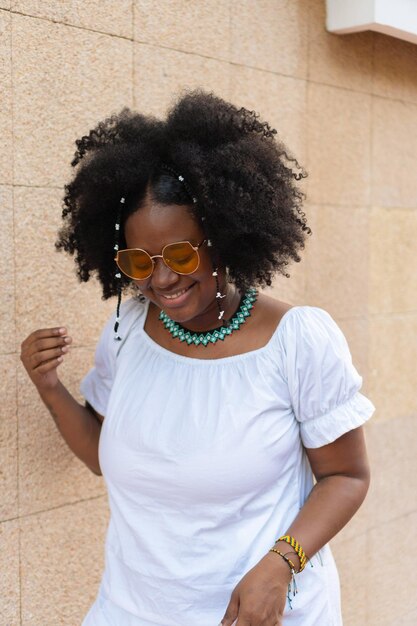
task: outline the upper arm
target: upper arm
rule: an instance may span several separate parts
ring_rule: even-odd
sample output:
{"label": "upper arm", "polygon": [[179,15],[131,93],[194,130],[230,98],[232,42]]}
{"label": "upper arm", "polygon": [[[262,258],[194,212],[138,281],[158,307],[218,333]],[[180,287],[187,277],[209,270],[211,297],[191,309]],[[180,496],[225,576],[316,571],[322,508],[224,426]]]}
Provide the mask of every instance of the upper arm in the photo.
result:
{"label": "upper arm", "polygon": [[314,475],[317,481],[332,475],[343,475],[358,479],[368,483],[370,474],[363,427],[358,427],[344,434],[331,443],[317,448],[306,448],[306,452]]}

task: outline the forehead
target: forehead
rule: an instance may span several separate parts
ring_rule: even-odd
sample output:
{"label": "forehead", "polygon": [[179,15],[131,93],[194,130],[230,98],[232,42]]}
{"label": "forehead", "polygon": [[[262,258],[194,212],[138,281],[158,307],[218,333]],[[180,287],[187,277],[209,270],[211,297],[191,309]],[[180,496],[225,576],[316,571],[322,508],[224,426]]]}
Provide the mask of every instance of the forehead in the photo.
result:
{"label": "forehead", "polygon": [[180,205],[163,205],[149,202],[128,217],[125,224],[124,233],[128,247],[138,247],[158,253],[164,245],[176,241],[189,240],[194,244],[203,234],[202,228],[188,206]]}

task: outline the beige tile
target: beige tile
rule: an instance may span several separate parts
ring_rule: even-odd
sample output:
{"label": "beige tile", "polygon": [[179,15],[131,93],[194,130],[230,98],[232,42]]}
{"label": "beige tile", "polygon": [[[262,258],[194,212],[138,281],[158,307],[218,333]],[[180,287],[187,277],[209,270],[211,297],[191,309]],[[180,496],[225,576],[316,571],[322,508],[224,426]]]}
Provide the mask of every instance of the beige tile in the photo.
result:
{"label": "beige tile", "polygon": [[416,414],[417,405],[416,396],[415,365],[417,361],[417,343],[414,339],[417,335],[417,314],[413,313],[371,317],[369,325],[369,332],[370,394],[377,409],[376,419],[391,419]]}
{"label": "beige tile", "polygon": [[27,185],[53,185],[61,187],[69,178],[70,165],[74,152],[74,140],[86,133],[100,120],[132,103],[132,42],[114,37],[33,18],[14,14],[12,19],[14,55],[13,65],[14,87],[14,103],[15,183]]}
{"label": "beige tile", "polygon": [[322,307],[334,316],[340,319],[365,316],[367,312],[368,286],[368,261],[367,257],[368,237],[368,210],[364,208],[317,206],[310,209],[310,222],[313,233],[309,242],[309,256],[307,266],[307,302],[312,305]]}
{"label": "beige tile", "polygon": [[0,523],[0,569],[1,573],[0,580],[0,607],[1,623],[5,626],[20,626],[20,597],[19,574],[19,524],[18,519],[6,522]]}
{"label": "beige tile", "polygon": [[308,17],[308,0],[300,0],[296,2],[269,0],[257,0],[255,9],[253,0],[231,0],[231,59],[234,63],[258,68],[282,74],[305,78],[307,73],[307,39]]}
{"label": "beige tile", "polygon": [[56,625],[71,626],[80,625],[96,595],[104,566],[104,544],[105,532],[108,520],[107,498],[102,497],[30,516],[21,520],[22,596],[22,625],[27,626]]}
{"label": "beige tile", "polygon": [[301,305],[305,303],[305,288],[306,266],[304,259],[299,263],[294,263],[287,268],[290,278],[277,274],[270,288],[265,288],[265,293],[272,296],[281,301],[289,303],[293,305]]}
{"label": "beige tile", "polygon": [[310,80],[318,82],[366,92],[371,91],[372,78],[373,33],[369,32],[345,35],[330,34],[326,29],[325,1],[312,0],[310,4],[309,37],[308,74]]}
{"label": "beige tile", "polygon": [[381,34],[375,34],[374,55],[373,93],[382,96],[392,98],[396,98],[407,101],[417,103],[417,46],[409,42],[403,41],[394,37]]}
{"label": "beige tile", "polygon": [[415,130],[417,126],[417,105],[375,97],[373,107],[373,130],[372,153],[373,168],[372,185],[372,203],[376,206],[402,208],[400,207],[415,208],[417,204],[417,177],[415,173],[417,169],[417,134]]}
{"label": "beige tile", "polygon": [[416,608],[410,612],[407,611],[407,607],[404,607],[405,614],[400,617],[396,619],[396,626],[415,626],[417,622],[417,608]]}
{"label": "beige tile", "polygon": [[368,563],[368,551],[367,538],[366,534],[362,534],[344,540],[341,535],[335,538],[332,543],[332,550],[337,564],[340,580],[342,605],[343,623],[344,626],[363,626],[368,625],[367,616],[367,607],[368,603],[367,592],[367,580],[369,576]]}
{"label": "beige tile", "polygon": [[399,313],[417,311],[417,271],[416,260],[417,248],[415,234],[417,230],[417,212],[413,210],[373,208],[371,212],[369,258],[370,256],[370,310],[373,314],[394,312]]}
{"label": "beige tile", "polygon": [[0,0],[0,9],[10,9],[11,5],[11,0]]}
{"label": "beige tile", "polygon": [[[369,618],[367,624],[371,626],[390,626],[397,623],[397,619],[402,614],[417,610],[417,596],[415,592],[415,577],[412,570],[404,566],[404,554],[407,563],[414,563],[417,557],[417,545],[412,541],[417,525],[417,512],[412,513],[384,524],[381,519],[381,524],[369,532],[369,559],[367,565],[367,573],[372,572],[372,575],[368,575],[368,592],[367,597]],[[383,565],[381,568],[381,547],[383,551]],[[384,549],[387,545],[390,549]]]}
{"label": "beige tile", "polygon": [[289,152],[296,156],[301,165],[305,165],[307,146],[307,124],[306,103],[307,93],[305,81],[242,66],[237,66],[231,70],[231,101],[238,106],[243,106],[260,114],[260,119],[268,121],[271,126],[277,130],[277,137],[287,145]]}
{"label": "beige tile", "polygon": [[382,523],[394,521],[417,511],[417,461],[413,444],[410,444],[416,439],[416,424],[415,415],[383,421],[371,420],[367,426],[366,435],[371,472],[371,484],[366,503],[370,515],[369,526],[371,528]]}
{"label": "beige tile", "polygon": [[143,113],[159,116],[165,116],[167,107],[175,102],[183,90],[201,88],[207,91],[213,91],[217,96],[228,99],[230,90],[229,83],[230,79],[229,75],[230,67],[228,63],[210,59],[199,56],[136,43],[135,48],[135,108]]}
{"label": "beige tile", "polygon": [[132,0],[95,0],[56,2],[56,0],[11,0],[11,7],[13,11],[36,17],[46,18],[53,21],[89,29],[126,37],[132,37]]}
{"label": "beige tile", "polygon": [[14,352],[15,348],[15,323],[14,310],[15,288],[14,249],[13,216],[12,187],[0,185],[0,202],[2,221],[2,227],[0,230],[0,248],[1,252],[0,261],[0,326],[2,329],[2,339],[0,353],[7,353]]}
{"label": "beige tile", "polygon": [[135,31],[134,36],[136,41],[202,55],[213,58],[228,59],[230,55],[230,28],[229,24],[230,12],[230,3],[222,0],[195,0],[191,2],[184,0],[161,0],[157,3],[152,0],[134,0],[134,21]]}
{"label": "beige tile", "polygon": [[[15,223],[16,249],[20,252],[16,254],[17,290],[16,304],[17,324],[17,338],[19,346],[25,337],[35,329],[64,324],[73,338],[75,346],[94,345],[105,322],[113,311],[116,304],[115,300],[103,302],[101,298],[101,290],[95,278],[90,279],[89,283],[80,284],[76,275],[74,259],[65,253],[56,251],[54,245],[58,229],[61,224],[61,199],[64,193],[55,189],[16,187],[15,192]],[[28,275],[28,259],[30,259],[30,275]]]}
{"label": "beige tile", "polygon": [[17,478],[18,472],[17,460],[18,456],[17,443],[17,431],[16,372],[17,360],[15,355],[0,356],[1,401],[0,408],[0,495],[0,521],[18,516],[18,482]]}
{"label": "beige tile", "polygon": [[369,203],[370,191],[370,146],[371,110],[371,96],[327,86],[310,83],[308,87],[308,144],[309,198],[310,202],[316,204],[357,205],[364,206]]}
{"label": "beige tile", "polygon": [[[102,477],[96,476],[73,454],[60,434],[51,416],[39,398],[36,389],[31,383],[23,366],[19,370],[18,377],[19,453],[19,506],[21,516],[104,494],[105,486]],[[93,351],[80,348],[70,352],[60,367],[60,379],[69,390],[80,402],[79,385],[81,379],[93,363]]]}
{"label": "beige tile", "polygon": [[0,125],[2,137],[2,148],[0,152],[0,183],[7,184],[12,184],[13,171],[12,122],[12,97],[11,74],[11,18],[10,14],[0,10]]}

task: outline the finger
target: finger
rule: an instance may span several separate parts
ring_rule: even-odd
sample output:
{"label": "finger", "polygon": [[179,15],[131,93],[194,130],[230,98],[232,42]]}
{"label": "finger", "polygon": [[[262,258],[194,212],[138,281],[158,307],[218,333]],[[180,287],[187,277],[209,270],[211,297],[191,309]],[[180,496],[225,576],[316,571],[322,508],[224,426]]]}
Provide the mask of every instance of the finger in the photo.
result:
{"label": "finger", "polygon": [[52,359],[57,358],[68,352],[69,348],[70,347],[64,346],[36,353],[31,356],[31,363],[35,371],[39,366],[48,361]]}
{"label": "finger", "polygon": [[59,337],[50,338],[38,339],[34,341],[31,345],[31,350],[34,352],[39,352],[53,348],[63,346],[67,346],[72,343],[72,338],[68,336],[57,336]]}
{"label": "finger", "polygon": [[237,621],[233,623],[233,625],[231,626],[251,626],[252,622],[249,620],[244,618],[238,617]]}
{"label": "finger", "polygon": [[37,368],[36,372],[40,374],[45,374],[54,369],[58,367],[63,361],[63,357],[61,356],[60,356],[44,363]]}
{"label": "finger", "polygon": [[64,327],[55,327],[53,328],[39,329],[33,332],[21,343],[22,349],[27,347],[32,344],[35,340],[51,337],[55,337],[62,336],[67,334],[67,329]]}
{"label": "finger", "polygon": [[232,598],[227,608],[224,616],[221,621],[221,626],[233,626],[237,620],[238,614],[238,601]]}

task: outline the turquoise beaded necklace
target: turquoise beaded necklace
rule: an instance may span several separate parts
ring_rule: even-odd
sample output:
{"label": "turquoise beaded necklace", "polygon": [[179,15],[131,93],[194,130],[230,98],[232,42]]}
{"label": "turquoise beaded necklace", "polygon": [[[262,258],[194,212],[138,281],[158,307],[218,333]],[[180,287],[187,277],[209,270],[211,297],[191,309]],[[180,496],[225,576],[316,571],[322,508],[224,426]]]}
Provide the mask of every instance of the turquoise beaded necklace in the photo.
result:
{"label": "turquoise beaded necklace", "polygon": [[238,330],[241,326],[251,314],[250,312],[257,298],[257,290],[251,287],[243,296],[239,308],[231,319],[227,325],[219,327],[215,329],[203,332],[196,332],[188,330],[170,318],[165,312],[161,310],[159,318],[170,333],[172,337],[177,338],[182,342],[186,342],[187,344],[204,345],[205,347],[210,343],[214,344],[219,340],[224,340],[226,336],[231,335],[233,331]]}

